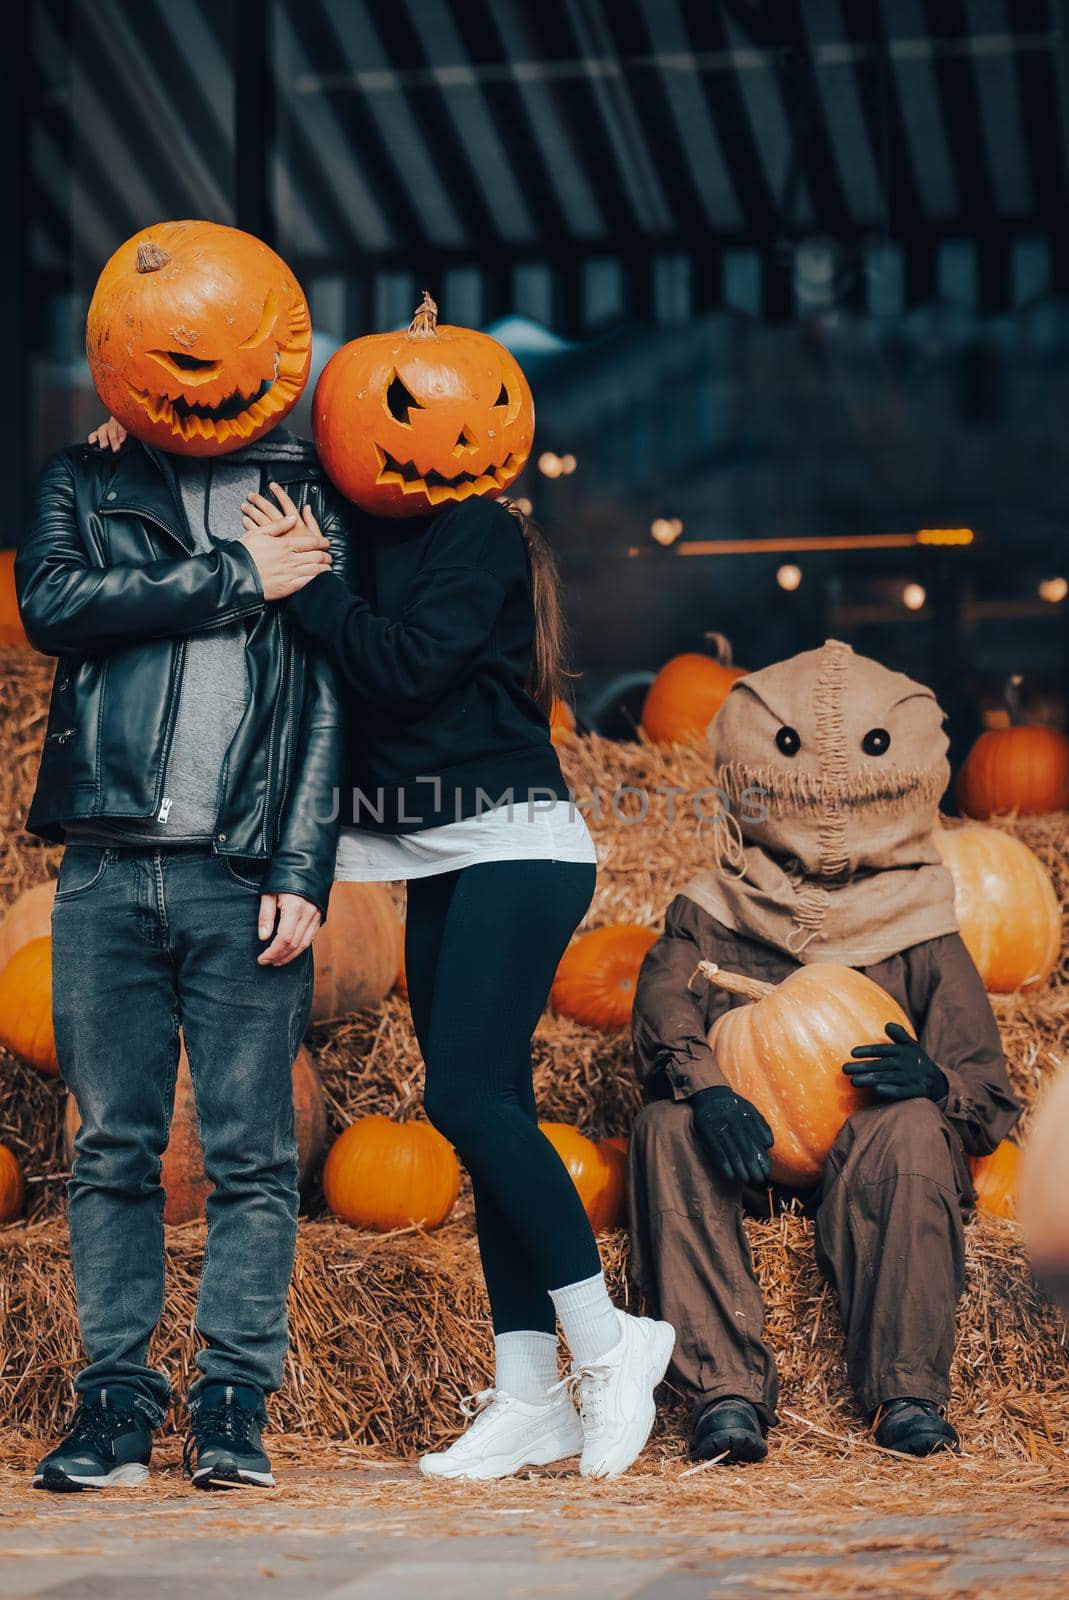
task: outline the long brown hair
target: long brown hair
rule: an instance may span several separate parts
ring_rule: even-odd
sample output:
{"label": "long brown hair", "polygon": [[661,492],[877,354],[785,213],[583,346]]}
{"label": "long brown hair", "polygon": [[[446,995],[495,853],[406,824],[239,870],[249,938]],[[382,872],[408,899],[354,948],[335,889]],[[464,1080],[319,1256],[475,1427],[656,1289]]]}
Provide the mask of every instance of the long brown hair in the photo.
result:
{"label": "long brown hair", "polygon": [[519,525],[529,552],[535,625],[534,649],[526,688],[529,693],[549,715],[556,697],[560,695],[568,676],[566,631],[560,597],[560,582],[556,560],[538,524],[513,504],[509,504],[508,509]]}

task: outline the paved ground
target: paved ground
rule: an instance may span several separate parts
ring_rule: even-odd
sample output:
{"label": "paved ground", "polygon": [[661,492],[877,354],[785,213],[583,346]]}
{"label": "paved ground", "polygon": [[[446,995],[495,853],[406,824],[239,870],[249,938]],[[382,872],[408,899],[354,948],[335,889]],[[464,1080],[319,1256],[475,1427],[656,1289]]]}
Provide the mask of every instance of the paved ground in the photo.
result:
{"label": "paved ground", "polygon": [[787,1492],[751,1473],[745,1478],[653,1473],[591,1491],[571,1477],[542,1476],[482,1491],[460,1486],[427,1486],[407,1465],[353,1461],[328,1474],[321,1467],[291,1466],[276,1493],[199,1495],[187,1490],[173,1467],[142,1490],[105,1496],[47,1497],[27,1491],[22,1470],[0,1474],[0,1593],[8,1600],[336,1600],[562,1600],[769,1600],[770,1596],[864,1597],[875,1600],[1064,1600],[1069,1594],[1069,1507],[1057,1482],[1038,1471],[1030,1489],[1017,1477],[1004,1495],[988,1481],[964,1485],[955,1472],[926,1474],[885,1494],[880,1475],[860,1481],[844,1503],[828,1493]]}

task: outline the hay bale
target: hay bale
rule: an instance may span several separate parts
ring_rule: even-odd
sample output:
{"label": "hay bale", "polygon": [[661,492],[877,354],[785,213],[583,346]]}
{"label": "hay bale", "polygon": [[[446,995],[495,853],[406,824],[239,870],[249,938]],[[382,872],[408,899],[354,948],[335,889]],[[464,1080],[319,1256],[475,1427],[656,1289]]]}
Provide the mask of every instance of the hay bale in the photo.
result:
{"label": "hay bale", "polygon": [[48,703],[55,663],[51,659],[27,651],[0,649],[0,907],[8,904],[23,890],[55,873],[59,851],[25,833],[23,826],[33,791],[47,721]]}
{"label": "hay bale", "polygon": [[[292,1344],[284,1389],[272,1404],[273,1424],[286,1432],[349,1439],[409,1456],[455,1432],[459,1398],[486,1382],[492,1365],[492,1336],[474,1239],[463,1229],[372,1236],[330,1223],[302,1224],[290,1302]],[[953,1410],[969,1447],[1002,1459],[1035,1460],[1037,1453],[1062,1451],[1069,1437],[1069,1385],[1065,1377],[1064,1323],[1033,1286],[1020,1243],[1009,1226],[976,1221],[968,1230],[969,1289],[960,1309]],[[784,1417],[833,1457],[863,1429],[845,1386],[839,1326],[833,1299],[813,1265],[811,1224],[794,1212],[746,1224],[768,1306],[768,1334],[780,1360]],[[64,1229],[52,1223],[0,1231],[0,1397],[5,1423],[40,1437],[53,1433],[65,1415],[79,1355],[74,1301]],[[194,1375],[192,1326],[203,1247],[202,1226],[167,1229],[167,1313],[149,1359],[169,1370],[180,1396]],[[619,1233],[603,1240],[607,1270],[620,1304],[629,1300],[626,1238]],[[682,1437],[682,1408],[668,1406],[661,1430],[665,1449],[678,1454]]]}

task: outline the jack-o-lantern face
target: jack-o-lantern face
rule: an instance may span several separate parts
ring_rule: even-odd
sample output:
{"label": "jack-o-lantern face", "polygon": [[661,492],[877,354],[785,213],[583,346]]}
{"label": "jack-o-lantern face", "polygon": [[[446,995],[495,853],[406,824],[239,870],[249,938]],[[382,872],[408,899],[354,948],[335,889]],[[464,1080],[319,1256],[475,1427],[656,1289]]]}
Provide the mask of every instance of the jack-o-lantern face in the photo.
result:
{"label": "jack-o-lantern face", "polygon": [[247,444],[273,428],[295,406],[307,379],[311,357],[311,323],[305,298],[293,274],[276,253],[248,233],[210,222],[182,221],[154,225],[131,238],[110,258],[97,283],[87,318],[87,355],[93,381],[103,404],[135,437],[168,452],[193,456],[219,456]]}
{"label": "jack-o-lantern face", "polygon": [[518,363],[502,345],[480,331],[438,324],[436,303],[426,294],[407,332],[369,336],[349,343],[333,355],[320,376],[313,401],[313,431],[322,466],[341,493],[369,512],[397,519],[424,514],[472,496],[498,496],[518,476],[532,451],[535,412],[528,384]]}

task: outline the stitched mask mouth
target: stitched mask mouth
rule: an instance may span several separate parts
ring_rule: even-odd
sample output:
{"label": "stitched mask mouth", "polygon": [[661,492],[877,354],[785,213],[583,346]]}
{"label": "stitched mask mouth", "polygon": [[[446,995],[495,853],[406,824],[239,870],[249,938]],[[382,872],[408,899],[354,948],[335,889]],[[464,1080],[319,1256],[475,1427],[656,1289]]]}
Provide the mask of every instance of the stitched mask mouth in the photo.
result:
{"label": "stitched mask mouth", "polygon": [[471,496],[504,489],[509,481],[514,455],[511,451],[503,462],[480,473],[461,471],[448,477],[433,469],[422,475],[412,461],[402,462],[381,446],[375,445],[379,460],[377,483],[398,485],[404,494],[422,493],[433,505],[449,500],[459,501]]}
{"label": "stitched mask mouth", "polygon": [[826,815],[830,811],[854,812],[870,808],[876,812],[898,812],[922,804],[937,804],[946,785],[946,773],[942,765],[927,770],[890,767],[882,771],[860,771],[841,778],[828,774],[789,773],[776,768],[727,763],[718,768],[717,781],[734,806],[765,804],[771,816],[784,818]]}

